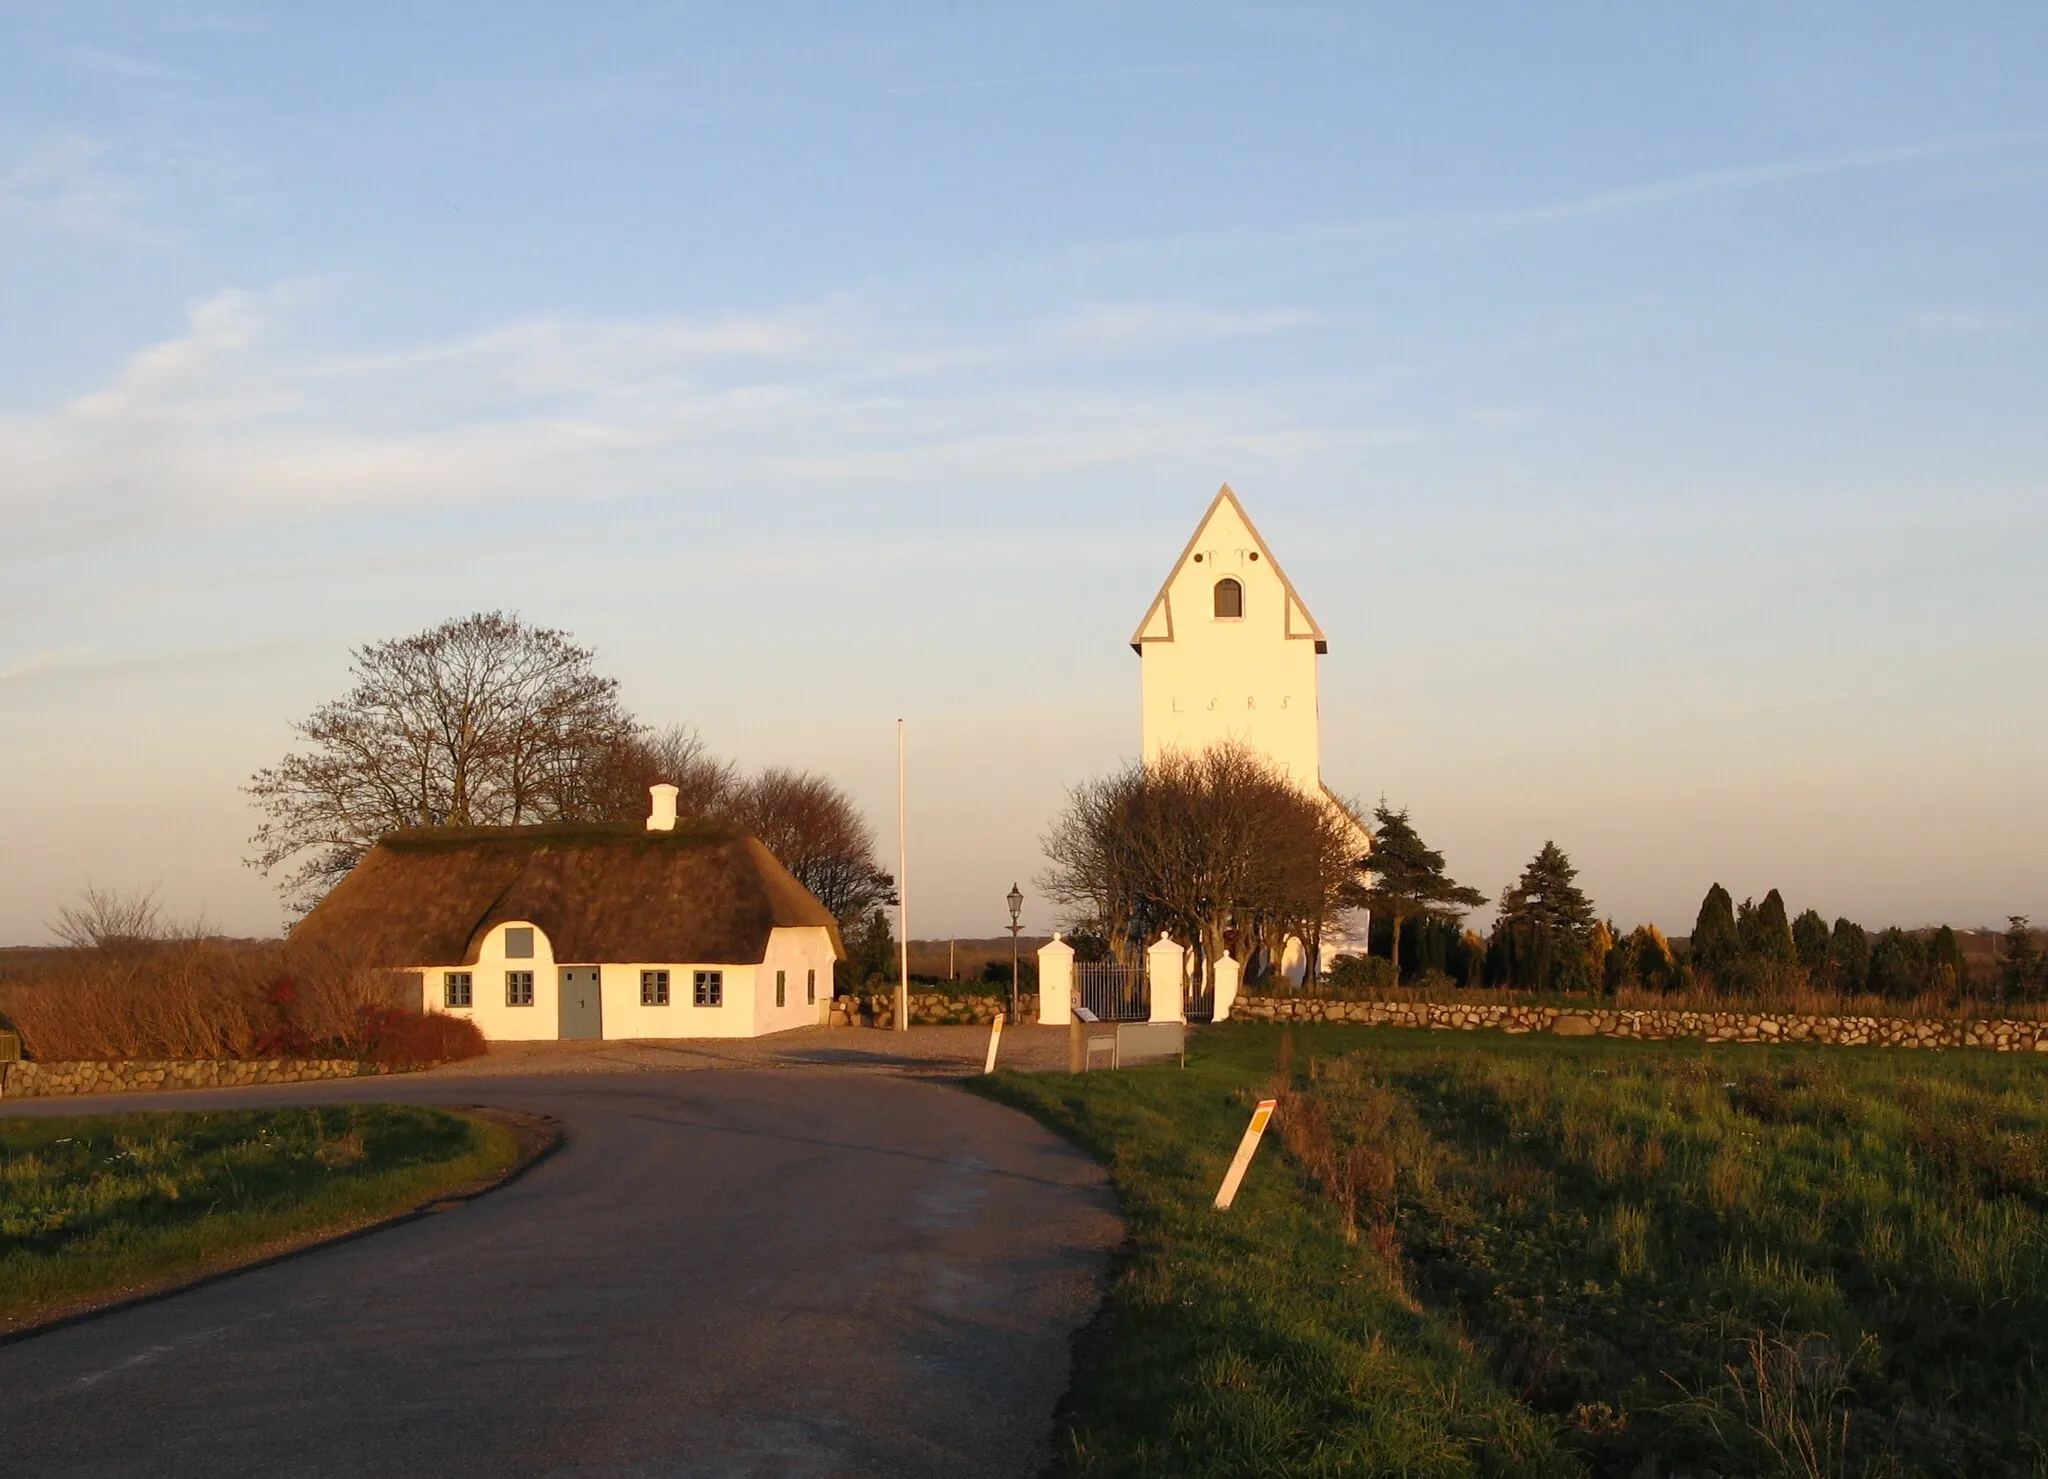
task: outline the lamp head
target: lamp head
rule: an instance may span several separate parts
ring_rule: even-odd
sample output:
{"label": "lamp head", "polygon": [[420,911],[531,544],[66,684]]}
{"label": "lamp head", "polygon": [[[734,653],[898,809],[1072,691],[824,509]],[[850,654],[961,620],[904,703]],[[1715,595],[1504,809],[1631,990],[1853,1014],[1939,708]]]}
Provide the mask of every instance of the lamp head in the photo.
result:
{"label": "lamp head", "polygon": [[1013,924],[1019,919],[1023,898],[1020,890],[1013,882],[1013,886],[1007,897],[1007,901]]}

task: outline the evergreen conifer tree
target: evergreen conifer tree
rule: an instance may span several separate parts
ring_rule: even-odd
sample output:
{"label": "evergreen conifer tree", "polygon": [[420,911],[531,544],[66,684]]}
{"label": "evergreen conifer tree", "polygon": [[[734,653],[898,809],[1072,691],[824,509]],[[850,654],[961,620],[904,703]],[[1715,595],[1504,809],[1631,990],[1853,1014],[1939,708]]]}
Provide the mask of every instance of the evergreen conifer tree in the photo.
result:
{"label": "evergreen conifer tree", "polygon": [[1374,813],[1376,825],[1371,855],[1363,863],[1370,882],[1347,897],[1346,902],[1369,909],[1391,923],[1390,957],[1399,969],[1402,959],[1402,929],[1407,920],[1420,919],[1454,922],[1461,919],[1468,910],[1486,902],[1480,890],[1457,884],[1446,874],[1443,854],[1426,846],[1413,827],[1406,808],[1394,812],[1383,800]]}
{"label": "evergreen conifer tree", "polygon": [[1790,962],[1796,958],[1795,942],[1784,902],[1779,891],[1773,887],[1756,910],[1756,945],[1753,953],[1766,960]]}
{"label": "evergreen conifer tree", "polygon": [[1870,959],[1870,947],[1866,933],[1861,926],[1844,918],[1838,918],[1833,926],[1830,944],[1831,973],[1836,990],[1848,995],[1860,994],[1867,988]]}
{"label": "evergreen conifer tree", "polygon": [[1968,973],[1959,940],[1953,928],[1945,924],[1938,929],[1929,947],[1931,973],[1942,979],[1947,989],[1961,992],[1968,984]]}
{"label": "evergreen conifer tree", "polygon": [[1689,947],[1689,956],[1698,965],[1710,971],[1724,969],[1739,952],[1733,896],[1716,881],[1705,895],[1697,916]]}
{"label": "evergreen conifer tree", "polygon": [[1925,963],[1924,952],[1918,940],[1894,926],[1882,930],[1871,946],[1867,989],[1876,994],[1893,999],[1911,998],[1924,988]]}
{"label": "evergreen conifer tree", "polygon": [[1792,932],[1796,957],[1800,965],[1805,968],[1816,985],[1826,976],[1830,961],[1830,932],[1826,919],[1815,910],[1809,908],[1801,913],[1792,923]]}
{"label": "evergreen conifer tree", "polygon": [[2041,963],[2027,916],[2009,916],[2009,930],[2003,936],[1998,978],[2002,997],[2010,1001],[2029,1001],[2039,992],[2041,981]]}
{"label": "evergreen conifer tree", "polygon": [[1576,869],[1554,841],[1547,841],[1517,881],[1503,893],[1495,928],[1495,945],[1489,951],[1495,977],[1527,989],[1583,990],[1591,984],[1589,949],[1596,923],[1596,912],[1590,900],[1576,884]]}

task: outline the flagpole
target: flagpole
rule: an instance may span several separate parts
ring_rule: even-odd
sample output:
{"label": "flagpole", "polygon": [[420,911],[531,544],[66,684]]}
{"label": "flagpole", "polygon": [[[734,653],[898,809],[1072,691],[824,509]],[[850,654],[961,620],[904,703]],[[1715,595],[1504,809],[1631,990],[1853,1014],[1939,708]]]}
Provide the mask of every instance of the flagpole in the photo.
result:
{"label": "flagpole", "polygon": [[895,1024],[898,1031],[907,1032],[909,1027],[907,881],[906,770],[904,721],[899,717],[897,730],[898,748],[898,803],[899,867],[897,879],[899,898],[899,978],[895,1008]]}

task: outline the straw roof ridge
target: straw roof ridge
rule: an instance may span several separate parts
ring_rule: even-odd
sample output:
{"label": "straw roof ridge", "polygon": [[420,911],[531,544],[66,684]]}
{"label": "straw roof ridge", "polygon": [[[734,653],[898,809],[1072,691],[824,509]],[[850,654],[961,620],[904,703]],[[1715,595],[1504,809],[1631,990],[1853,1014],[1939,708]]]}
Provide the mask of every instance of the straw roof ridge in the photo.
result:
{"label": "straw roof ridge", "polygon": [[332,947],[365,962],[393,966],[457,967],[475,963],[486,935],[500,924],[519,920],[541,928],[559,964],[757,964],[763,960],[774,928],[826,928],[837,956],[845,955],[834,917],[756,838],[707,823],[664,834],[633,824],[598,823],[492,828],[417,828],[387,835],[290,934],[294,943]]}
{"label": "straw roof ridge", "polygon": [[585,845],[635,843],[657,846],[701,846],[727,842],[739,835],[731,826],[705,817],[680,818],[672,831],[649,830],[642,822],[553,822],[507,826],[424,826],[402,829],[384,835],[378,844],[397,851],[418,852],[488,845],[523,847],[553,843]]}

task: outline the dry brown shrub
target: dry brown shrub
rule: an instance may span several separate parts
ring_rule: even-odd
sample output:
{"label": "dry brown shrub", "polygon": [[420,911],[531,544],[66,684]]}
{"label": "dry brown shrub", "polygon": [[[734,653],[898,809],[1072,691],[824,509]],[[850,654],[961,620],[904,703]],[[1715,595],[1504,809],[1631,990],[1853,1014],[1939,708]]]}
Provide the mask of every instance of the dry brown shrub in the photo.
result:
{"label": "dry brown shrub", "polygon": [[212,938],[183,938],[66,951],[34,980],[0,984],[0,1012],[18,1028],[27,1054],[43,1061],[228,1059],[328,1051],[350,1052],[366,1007],[397,1005],[406,986],[396,974],[274,943],[237,942]]}

